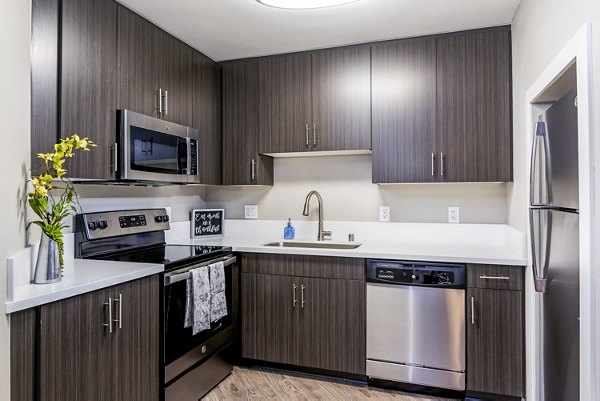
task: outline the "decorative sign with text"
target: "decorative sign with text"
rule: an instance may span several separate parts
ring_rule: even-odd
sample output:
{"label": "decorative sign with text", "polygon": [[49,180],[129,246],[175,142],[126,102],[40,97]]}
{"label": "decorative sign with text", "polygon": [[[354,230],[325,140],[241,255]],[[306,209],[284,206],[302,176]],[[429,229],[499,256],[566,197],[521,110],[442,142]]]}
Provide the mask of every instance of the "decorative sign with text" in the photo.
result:
{"label": "decorative sign with text", "polygon": [[191,238],[199,238],[222,237],[223,235],[224,209],[194,209],[191,213]]}

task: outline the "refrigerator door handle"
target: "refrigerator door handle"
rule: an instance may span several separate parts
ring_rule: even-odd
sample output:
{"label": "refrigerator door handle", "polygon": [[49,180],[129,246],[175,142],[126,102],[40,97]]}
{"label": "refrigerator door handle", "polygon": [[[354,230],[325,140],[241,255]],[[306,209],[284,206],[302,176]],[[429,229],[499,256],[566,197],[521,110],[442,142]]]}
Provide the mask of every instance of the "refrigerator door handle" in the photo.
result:
{"label": "refrigerator door handle", "polygon": [[[552,219],[552,211],[541,209],[529,209],[531,245],[532,257],[532,265],[535,291],[542,293],[546,291],[551,237]],[[544,225],[541,214],[548,213],[547,222]],[[539,224],[535,225],[535,216],[537,212],[539,215]],[[539,228],[540,238],[537,238],[536,228]],[[545,238],[541,238],[542,234]]]}
{"label": "refrigerator door handle", "polygon": [[[532,145],[530,164],[530,202],[531,206],[546,207],[552,206],[552,193],[551,170],[551,156],[549,150],[547,131],[545,122],[540,121],[536,123],[534,137]],[[542,191],[545,189],[545,202],[542,198],[541,193],[539,201],[536,200],[536,177],[538,177],[537,170],[539,142],[540,138],[542,142],[544,157],[543,162],[544,172],[543,170],[544,180]]]}

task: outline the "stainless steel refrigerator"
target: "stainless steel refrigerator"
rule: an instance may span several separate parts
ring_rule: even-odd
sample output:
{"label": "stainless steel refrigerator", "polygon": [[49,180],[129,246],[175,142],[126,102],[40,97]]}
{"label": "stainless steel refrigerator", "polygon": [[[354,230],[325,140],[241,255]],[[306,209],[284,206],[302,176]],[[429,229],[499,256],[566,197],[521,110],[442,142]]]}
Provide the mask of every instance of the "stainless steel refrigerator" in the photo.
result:
{"label": "stainless steel refrigerator", "polygon": [[580,331],[579,318],[580,314],[579,295],[579,232],[578,141],[576,92],[574,89],[557,101],[542,114],[536,124],[531,155],[530,206],[529,211],[532,257],[535,291],[541,292],[541,329],[542,395],[541,399],[548,401],[579,400],[579,335]]}

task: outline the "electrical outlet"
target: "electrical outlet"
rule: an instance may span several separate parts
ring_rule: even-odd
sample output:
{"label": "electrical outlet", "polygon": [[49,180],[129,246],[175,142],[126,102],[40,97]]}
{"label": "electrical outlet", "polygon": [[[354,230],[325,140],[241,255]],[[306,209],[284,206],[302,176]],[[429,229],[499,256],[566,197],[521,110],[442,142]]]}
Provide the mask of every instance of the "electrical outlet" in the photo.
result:
{"label": "electrical outlet", "polygon": [[389,222],[390,220],[391,209],[390,206],[380,206],[379,213],[379,221],[382,222]]}
{"label": "electrical outlet", "polygon": [[245,219],[258,219],[258,206],[256,205],[245,205]]}
{"label": "electrical outlet", "polygon": [[451,223],[459,223],[460,219],[459,213],[459,207],[448,207],[448,222]]}

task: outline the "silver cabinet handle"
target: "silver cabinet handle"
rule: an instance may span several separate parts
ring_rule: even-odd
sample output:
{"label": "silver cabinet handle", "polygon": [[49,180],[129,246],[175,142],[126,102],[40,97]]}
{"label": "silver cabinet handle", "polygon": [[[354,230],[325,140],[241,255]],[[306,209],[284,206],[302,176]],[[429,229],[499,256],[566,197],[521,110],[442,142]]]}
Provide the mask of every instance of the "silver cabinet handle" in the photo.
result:
{"label": "silver cabinet handle", "polygon": [[295,309],[297,302],[297,298],[296,293],[297,285],[295,284],[293,284],[293,306]]}
{"label": "silver cabinet handle", "polygon": [[166,116],[168,113],[168,92],[166,89],[164,92],[164,103],[163,116]]}
{"label": "silver cabinet handle", "polygon": [[483,275],[479,276],[480,279],[489,280],[510,280],[510,277],[504,276],[490,276]]}
{"label": "silver cabinet handle", "polygon": [[316,147],[317,145],[317,133],[318,127],[316,123],[314,124],[313,125],[313,146]]}
{"label": "silver cabinet handle", "polygon": [[160,117],[163,109],[162,102],[163,97],[162,88],[159,88],[156,92],[156,93],[158,97],[158,106],[154,108],[158,111],[157,112],[158,116]]}
{"label": "silver cabinet handle", "polygon": [[108,327],[109,333],[112,334],[113,330],[113,326],[112,309],[112,305],[113,299],[109,297],[107,302],[104,302],[104,305],[108,307],[108,323],[104,323],[103,325],[104,327]]}
{"label": "silver cabinet handle", "polygon": [[471,297],[471,324],[474,325],[475,325],[475,320],[474,303],[474,297]]}
{"label": "silver cabinet handle", "polygon": [[301,285],[301,308],[303,309],[306,302],[305,301],[304,291],[306,287],[303,285]]}
{"label": "silver cabinet handle", "polygon": [[431,153],[431,175],[434,176],[435,176],[435,153]]}
{"label": "silver cabinet handle", "polygon": [[120,329],[122,329],[122,293],[121,295],[120,293],[118,298],[113,300],[114,303],[118,304],[117,315],[117,319],[114,319],[114,323],[118,323],[118,326],[116,326]]}
{"label": "silver cabinet handle", "polygon": [[256,163],[255,159],[252,159],[251,162],[251,181],[254,181],[256,177]]}
{"label": "silver cabinet handle", "polygon": [[445,157],[444,153],[440,153],[440,175],[443,176],[445,175]]}
{"label": "silver cabinet handle", "polygon": [[305,127],[306,143],[306,147],[309,147],[309,142],[310,128],[309,124],[306,124]]}

